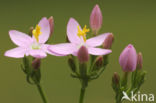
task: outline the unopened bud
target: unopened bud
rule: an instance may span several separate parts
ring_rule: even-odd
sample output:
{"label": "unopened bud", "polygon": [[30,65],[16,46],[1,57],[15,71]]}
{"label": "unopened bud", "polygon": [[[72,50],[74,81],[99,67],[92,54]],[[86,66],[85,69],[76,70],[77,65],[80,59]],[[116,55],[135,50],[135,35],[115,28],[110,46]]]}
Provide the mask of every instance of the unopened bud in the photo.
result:
{"label": "unopened bud", "polygon": [[72,58],[71,55],[68,59],[68,64],[72,71],[72,72],[76,72],[76,66],[74,58]]}
{"label": "unopened bud", "polygon": [[102,19],[103,19],[101,11],[98,4],[96,4],[91,13],[90,18],[90,26],[92,29],[92,31],[97,33],[101,27],[102,25]]}
{"label": "unopened bud", "polygon": [[93,71],[98,71],[103,65],[103,56],[98,56],[95,60],[95,62],[93,66],[93,70],[92,68]]}
{"label": "unopened bud", "polygon": [[32,27],[30,27],[28,35],[29,34],[31,36],[32,36],[32,32],[34,28]]}
{"label": "unopened bud", "polygon": [[88,61],[89,60],[89,56],[87,48],[85,46],[81,46],[79,50],[78,49],[78,53],[77,56],[80,62],[83,63]]}
{"label": "unopened bud", "polygon": [[37,70],[38,69],[40,68],[41,63],[41,59],[37,58],[35,58],[32,63],[32,67]]}
{"label": "unopened bud", "polygon": [[52,15],[51,17],[49,17],[48,21],[49,19],[50,29],[50,35],[52,35],[54,30],[54,19]]}
{"label": "unopened bud", "polygon": [[110,33],[106,38],[103,44],[103,48],[106,49],[110,49],[114,40],[114,37],[112,33]]}
{"label": "unopened bud", "polygon": [[103,56],[100,56],[96,58],[96,62],[95,63],[97,67],[102,67],[103,63]]}
{"label": "unopened bud", "polygon": [[122,52],[120,55],[119,60],[120,65],[122,68],[124,72],[132,72],[136,70],[137,62],[137,54],[135,49],[133,45],[131,44],[129,44]]}
{"label": "unopened bud", "polygon": [[137,58],[137,67],[138,69],[142,69],[143,63],[143,57],[141,52],[139,52]]}
{"label": "unopened bud", "polygon": [[112,81],[115,85],[118,85],[120,81],[120,77],[116,71],[113,76]]}

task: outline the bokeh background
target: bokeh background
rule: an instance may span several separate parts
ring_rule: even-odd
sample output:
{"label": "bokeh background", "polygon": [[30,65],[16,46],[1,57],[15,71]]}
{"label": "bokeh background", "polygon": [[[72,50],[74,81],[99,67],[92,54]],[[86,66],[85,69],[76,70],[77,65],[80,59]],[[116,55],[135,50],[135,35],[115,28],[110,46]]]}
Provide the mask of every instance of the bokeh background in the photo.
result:
{"label": "bokeh background", "polygon": [[[113,52],[110,56],[110,61],[108,67],[100,78],[90,83],[86,93],[85,99],[85,103],[114,103],[114,93],[111,87],[111,80],[113,72],[117,71],[121,76],[122,72],[118,60],[121,51],[130,43],[134,45],[138,52],[141,51],[143,54],[144,60],[144,64],[143,69],[148,72],[145,84],[141,87],[141,93],[152,93],[156,95],[156,83],[155,79],[156,68],[155,64],[156,60],[156,47],[156,1],[154,0],[106,0],[52,0],[48,1],[44,0],[4,0],[6,1],[1,0],[0,5],[0,71],[0,103],[42,103],[42,101],[36,87],[28,84],[25,79],[25,74],[20,70],[21,59],[16,59],[12,58],[4,57],[4,52],[9,49],[16,47],[9,38],[8,31],[14,29],[24,32],[28,32],[30,26],[35,26],[42,17],[54,16],[55,24],[54,34],[50,39],[50,43],[54,44],[57,43],[65,42],[66,28],[67,23],[70,17],[77,19],[82,26],[86,24],[89,26],[89,19],[91,11],[95,4],[99,4],[103,14],[103,25],[100,33],[107,32],[112,32],[115,37],[115,41],[112,48]],[[71,72],[67,64],[67,57],[57,57],[48,55],[48,57],[42,60],[42,84],[49,98],[50,103],[78,103],[79,95],[80,85],[79,81],[70,77]]]}

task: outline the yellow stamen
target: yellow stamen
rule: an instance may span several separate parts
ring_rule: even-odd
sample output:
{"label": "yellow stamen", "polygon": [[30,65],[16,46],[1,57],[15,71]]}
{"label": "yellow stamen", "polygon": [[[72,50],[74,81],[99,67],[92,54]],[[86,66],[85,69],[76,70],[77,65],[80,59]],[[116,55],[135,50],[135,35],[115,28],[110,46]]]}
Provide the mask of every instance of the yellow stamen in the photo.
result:
{"label": "yellow stamen", "polygon": [[82,31],[78,25],[77,29],[78,27],[78,33],[77,34],[80,38],[82,36],[84,41],[86,42],[86,35],[88,34],[85,34],[91,30],[86,28],[88,27],[85,25]]}
{"label": "yellow stamen", "polygon": [[41,30],[41,27],[37,25],[36,26],[36,27],[32,32],[37,42],[39,42],[39,35],[41,35],[43,33],[39,30]]}

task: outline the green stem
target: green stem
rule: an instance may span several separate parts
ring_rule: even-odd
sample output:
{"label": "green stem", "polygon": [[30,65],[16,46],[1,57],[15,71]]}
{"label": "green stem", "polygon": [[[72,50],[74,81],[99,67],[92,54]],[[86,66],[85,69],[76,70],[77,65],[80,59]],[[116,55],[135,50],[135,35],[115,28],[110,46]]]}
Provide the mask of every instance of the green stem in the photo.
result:
{"label": "green stem", "polygon": [[127,88],[128,76],[129,73],[127,72],[125,72],[123,78],[122,77],[121,87],[124,87],[125,90]]}
{"label": "green stem", "polygon": [[79,103],[83,103],[85,92],[85,88],[81,88],[80,95]]}
{"label": "green stem", "polygon": [[46,97],[40,84],[38,84],[36,85],[41,97],[43,101],[43,103],[48,103]]}

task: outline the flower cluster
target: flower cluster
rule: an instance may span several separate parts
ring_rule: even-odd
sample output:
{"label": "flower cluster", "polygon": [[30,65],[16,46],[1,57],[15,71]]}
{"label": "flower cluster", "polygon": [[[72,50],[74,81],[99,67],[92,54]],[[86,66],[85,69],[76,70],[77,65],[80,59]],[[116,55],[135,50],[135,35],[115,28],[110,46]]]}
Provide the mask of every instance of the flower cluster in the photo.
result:
{"label": "flower cluster", "polygon": [[[145,79],[146,72],[142,70],[143,60],[142,53],[140,52],[137,54],[136,50],[132,44],[129,44],[122,52],[119,58],[119,62],[122,69],[124,73],[123,77],[124,78],[120,79],[120,76],[115,72],[112,78],[112,87],[114,90],[116,94],[116,102],[119,103],[123,103],[121,102],[125,99],[122,98],[124,94],[122,93],[127,93],[128,96],[131,96],[131,91],[133,91],[135,93],[139,90],[143,83],[144,83]],[[131,72],[131,83],[129,88],[128,86],[128,78],[129,80],[128,76]]]}
{"label": "flower cluster", "polygon": [[[40,82],[41,78],[41,62],[42,58],[44,58],[49,54],[55,56],[68,56],[68,63],[70,68],[72,72],[71,75],[72,77],[80,80],[81,85],[80,98],[79,103],[83,103],[84,94],[89,82],[98,78],[103,73],[106,68],[107,64],[109,63],[108,58],[110,53],[112,53],[111,47],[114,40],[114,37],[112,33],[106,33],[98,34],[102,26],[103,17],[99,5],[95,5],[91,13],[90,18],[90,29],[86,25],[82,28],[78,22],[74,18],[70,18],[67,25],[67,42],[63,43],[55,44],[48,44],[48,39],[52,36],[54,29],[54,19],[52,16],[49,18],[43,17],[35,27],[30,29],[30,33],[28,34],[15,30],[10,30],[9,35],[12,41],[17,47],[13,49],[6,51],[4,55],[8,57],[19,58],[23,58],[23,63],[21,66],[21,68],[26,75],[27,82],[31,84],[36,85],[40,93],[44,103],[47,103],[47,101],[42,90]],[[122,52],[119,58],[119,64],[121,65],[124,75],[120,81],[120,76],[115,72],[112,79],[112,86],[116,94],[116,102],[121,103],[123,94],[121,93],[125,90],[128,95],[130,91],[138,91],[145,79],[145,73],[142,69],[142,54],[140,53],[137,54],[135,49],[131,43]],[[132,71],[131,80],[131,87],[129,88],[127,87],[128,75]],[[87,35],[91,35],[89,39]]]}

